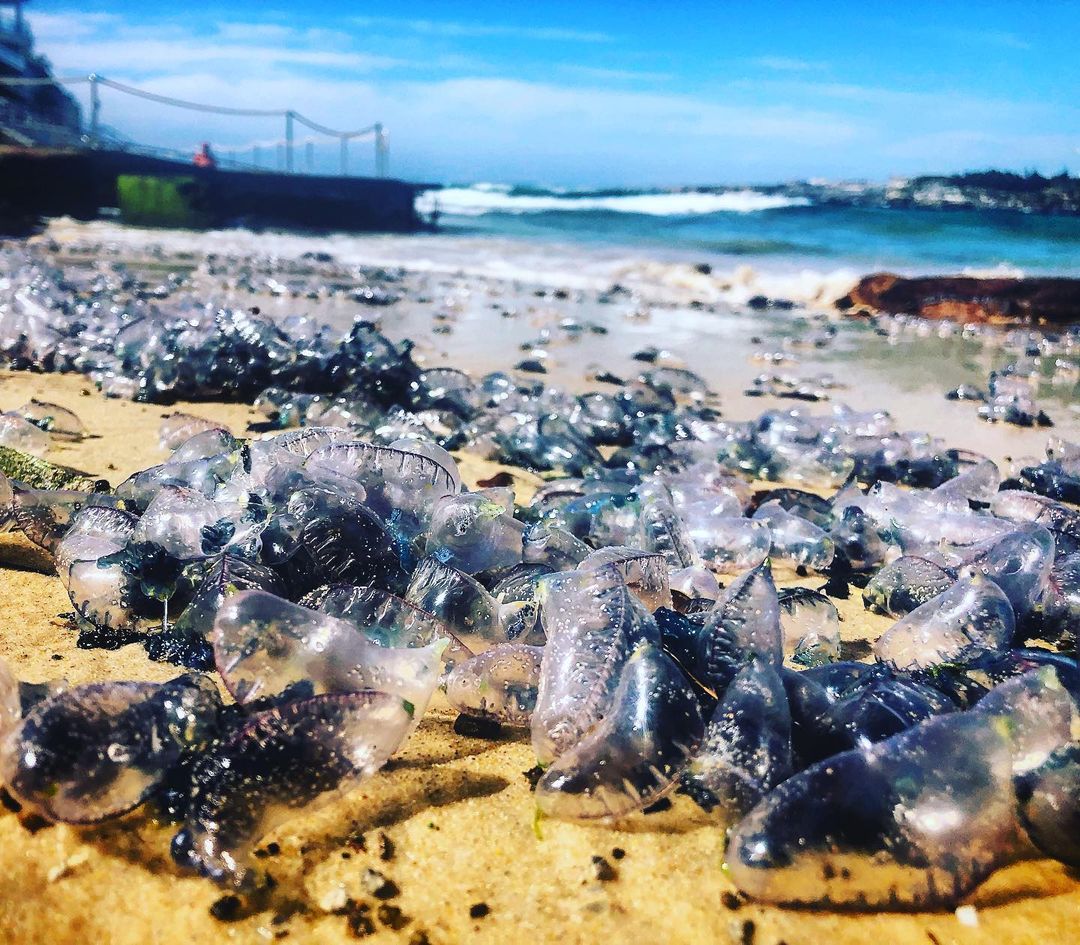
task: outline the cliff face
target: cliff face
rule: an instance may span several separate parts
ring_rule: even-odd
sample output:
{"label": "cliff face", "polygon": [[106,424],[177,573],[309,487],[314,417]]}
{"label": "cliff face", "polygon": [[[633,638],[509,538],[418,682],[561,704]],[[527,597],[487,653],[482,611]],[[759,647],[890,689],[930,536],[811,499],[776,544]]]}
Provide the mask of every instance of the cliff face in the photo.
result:
{"label": "cliff face", "polygon": [[887,187],[885,193],[886,202],[893,206],[958,207],[973,209],[1007,209],[1031,212],[1080,214],[1080,180],[1064,174],[1051,178],[1036,174],[1024,176],[1002,172],[991,171],[944,177],[922,177],[896,182]]}
{"label": "cliff face", "polygon": [[963,322],[1039,322],[1064,325],[1080,321],[1080,279],[1058,278],[1032,278],[1022,279],[937,276],[907,278],[889,273],[877,273],[863,278],[848,294],[834,303],[840,310],[852,312],[878,312],[915,315],[931,319],[948,319]]}
{"label": "cliff face", "polygon": [[766,192],[802,198],[821,205],[898,208],[917,207],[943,209],[1010,210],[1035,213],[1080,215],[1080,178],[1062,174],[1052,177],[1035,174],[1022,175],[1009,172],[986,171],[947,176],[927,176],[893,180],[886,184],[862,182],[796,182],[761,189]]}

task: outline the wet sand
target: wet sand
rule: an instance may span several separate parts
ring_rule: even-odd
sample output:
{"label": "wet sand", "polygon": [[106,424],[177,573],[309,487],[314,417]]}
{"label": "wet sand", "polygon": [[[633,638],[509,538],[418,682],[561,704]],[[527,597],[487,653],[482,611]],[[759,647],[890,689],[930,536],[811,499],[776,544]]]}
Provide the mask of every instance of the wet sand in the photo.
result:
{"label": "wet sand", "polygon": [[[174,867],[167,851],[174,827],[157,823],[147,809],[96,827],[44,826],[34,818],[0,809],[0,941],[7,943],[103,942],[112,945],[189,945],[194,942],[346,942],[354,939],[342,907],[348,898],[370,907],[375,942],[494,942],[779,943],[1009,943],[1071,942],[1080,919],[1080,877],[1055,862],[1039,861],[1003,869],[970,898],[979,924],[970,928],[951,912],[854,915],[765,907],[737,900],[723,870],[724,832],[681,796],[669,811],[637,816],[613,829],[544,821],[534,832],[534,806],[525,775],[536,761],[523,732],[489,740],[454,735],[451,712],[438,703],[400,755],[389,766],[346,798],[302,815],[265,839],[263,849],[276,852],[260,861],[277,882],[265,910],[233,922],[219,921],[209,911],[223,891]],[[46,558],[18,537],[0,534],[0,654],[23,680],[39,681],[63,676],[73,683],[112,678],[166,680],[176,668],[151,662],[137,644],[114,651],[80,650],[63,615],[71,607]],[[168,410],[183,409],[224,422],[239,434],[256,415],[245,406],[206,403],[165,408],[103,399],[81,377],[0,373],[0,410],[15,408],[33,396],[67,405],[81,416],[93,438],[54,449],[49,458],[102,475],[113,483],[164,458],[157,448],[158,419]],[[850,643],[877,637],[889,621],[865,614],[857,595],[840,605],[843,638]],[[399,886],[400,894],[382,904],[365,892],[362,879],[367,868],[377,869]],[[462,467],[470,487],[500,467],[463,456]],[[519,500],[526,500],[537,478],[515,472]],[[613,867],[616,878],[600,882],[593,861],[599,855]],[[380,858],[380,835],[393,845],[390,859]],[[741,403],[753,414],[763,401]]]}

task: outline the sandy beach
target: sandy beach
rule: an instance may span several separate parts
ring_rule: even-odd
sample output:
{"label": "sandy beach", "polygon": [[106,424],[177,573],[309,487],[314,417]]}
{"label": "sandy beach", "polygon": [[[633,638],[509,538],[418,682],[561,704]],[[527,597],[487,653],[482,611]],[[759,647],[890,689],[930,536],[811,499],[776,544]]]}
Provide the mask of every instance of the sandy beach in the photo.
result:
{"label": "sandy beach", "polygon": [[909,2],[899,11],[847,0],[802,5],[420,2],[411,5],[0,1],[0,945],[337,945],[358,941],[404,945],[1072,945],[1080,928],[1080,348],[1080,65],[1074,4]]}
{"label": "sandy beach", "polygon": [[[970,898],[976,919],[947,912],[852,915],[766,907],[741,900],[723,874],[724,832],[681,795],[667,811],[637,816],[614,829],[545,821],[536,829],[527,771],[536,762],[525,733],[506,732],[494,740],[456,735],[449,708],[436,704],[404,750],[388,767],[343,800],[302,815],[264,840],[261,862],[277,882],[263,911],[227,923],[211,914],[223,891],[174,867],[167,848],[173,829],[144,810],[89,829],[50,824],[6,809],[0,815],[0,912],[4,942],[26,943],[100,940],[118,945],[204,941],[342,942],[373,922],[372,942],[504,942],[511,938],[540,942],[589,942],[632,939],[639,942],[854,943],[877,940],[904,944],[1068,941],[1080,913],[1080,882],[1064,866],[1043,860],[1003,869]],[[44,555],[16,536],[0,536],[0,654],[23,680],[169,679],[175,668],[149,661],[137,644],[114,651],[78,649],[75,633],[63,616],[71,605]],[[54,450],[51,459],[105,476],[113,483],[162,459],[156,443],[162,407],[104,399],[80,377],[8,373],[0,374],[0,406],[8,410],[34,396],[66,405],[83,419],[92,437]],[[840,605],[844,641],[875,639],[889,621],[868,615],[856,596]],[[241,432],[256,415],[246,406],[205,403],[180,406]],[[377,869],[401,891],[383,902],[365,891],[367,869]],[[468,486],[499,468],[460,457]],[[538,479],[516,472],[519,501],[527,498]],[[596,856],[606,860],[611,872],[597,867]]]}

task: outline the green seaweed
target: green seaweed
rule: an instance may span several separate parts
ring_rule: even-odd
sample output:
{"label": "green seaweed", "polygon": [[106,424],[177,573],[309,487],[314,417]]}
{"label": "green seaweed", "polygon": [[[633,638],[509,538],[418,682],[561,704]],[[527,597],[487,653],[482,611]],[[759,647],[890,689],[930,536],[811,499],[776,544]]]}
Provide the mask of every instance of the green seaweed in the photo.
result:
{"label": "green seaweed", "polygon": [[85,492],[102,492],[109,491],[111,487],[106,480],[94,478],[88,474],[72,468],[56,464],[9,447],[0,446],[0,471],[10,479],[21,483],[32,488],[45,489],[66,489]]}

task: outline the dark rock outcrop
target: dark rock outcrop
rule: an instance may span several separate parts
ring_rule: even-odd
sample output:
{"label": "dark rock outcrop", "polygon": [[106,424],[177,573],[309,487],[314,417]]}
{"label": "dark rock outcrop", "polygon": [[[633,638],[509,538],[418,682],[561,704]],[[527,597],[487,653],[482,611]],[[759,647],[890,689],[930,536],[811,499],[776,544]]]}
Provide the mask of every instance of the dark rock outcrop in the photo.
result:
{"label": "dark rock outcrop", "polygon": [[944,276],[932,276],[908,278],[889,273],[877,273],[865,277],[845,296],[834,303],[839,310],[854,313],[875,312],[916,315],[930,319],[966,322],[1027,322],[1061,324],[1080,322],[1080,278],[987,278]]}

